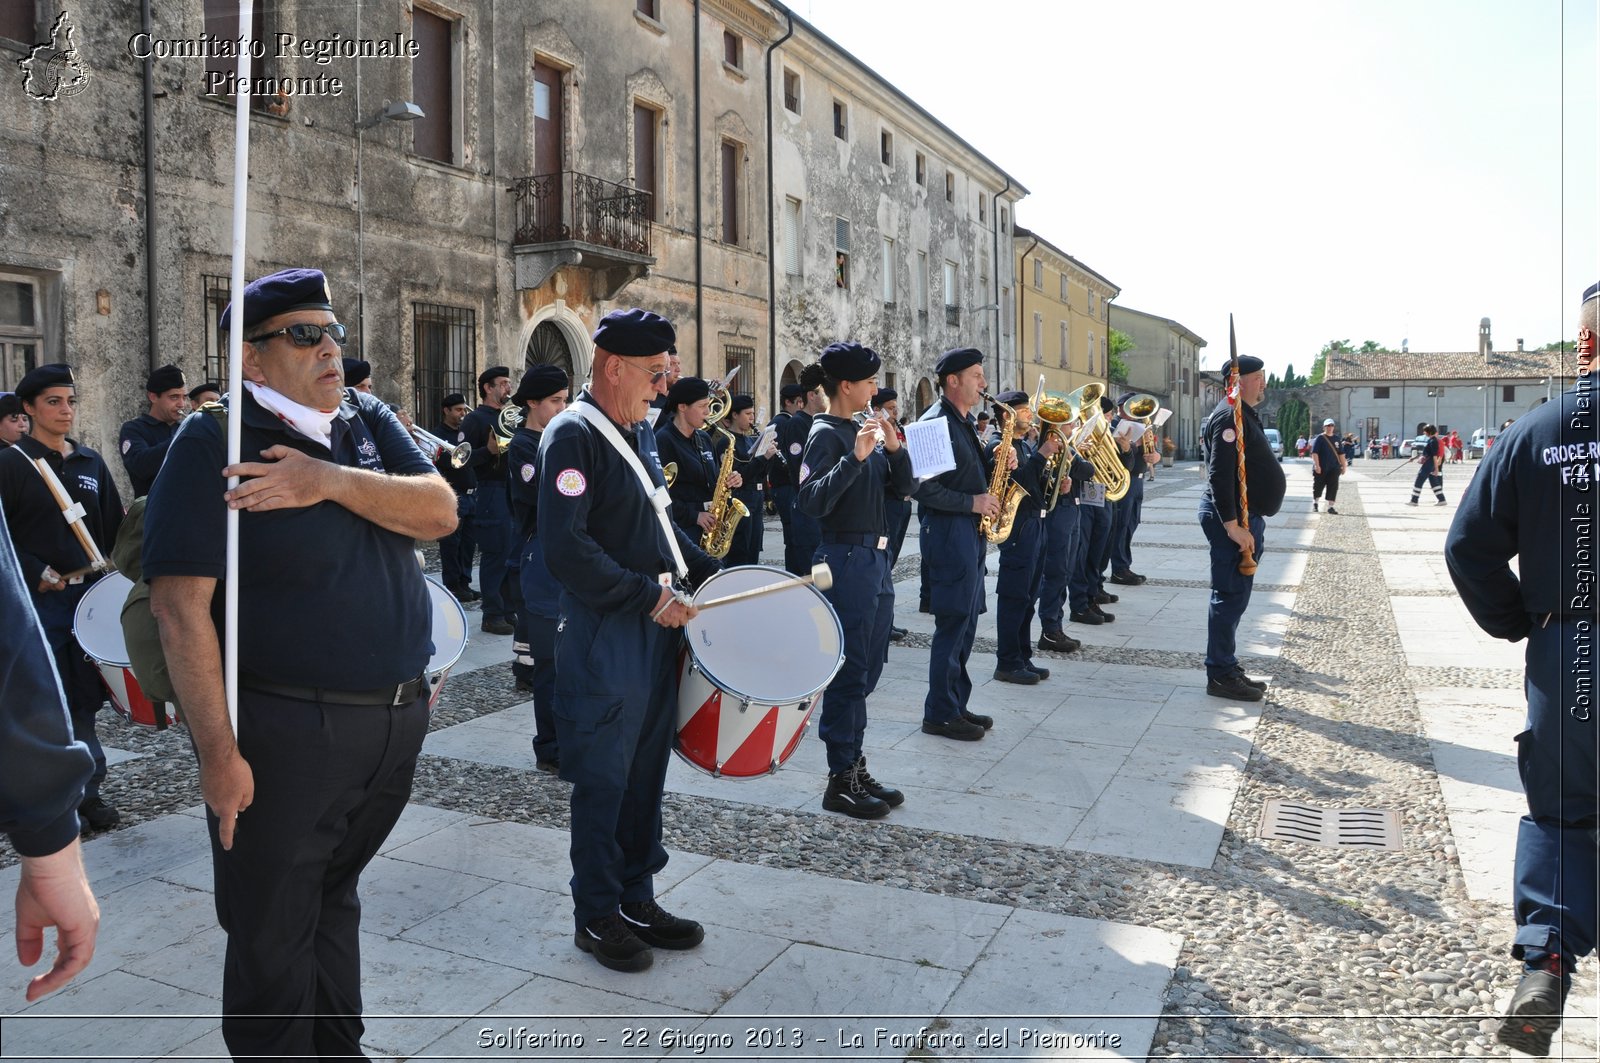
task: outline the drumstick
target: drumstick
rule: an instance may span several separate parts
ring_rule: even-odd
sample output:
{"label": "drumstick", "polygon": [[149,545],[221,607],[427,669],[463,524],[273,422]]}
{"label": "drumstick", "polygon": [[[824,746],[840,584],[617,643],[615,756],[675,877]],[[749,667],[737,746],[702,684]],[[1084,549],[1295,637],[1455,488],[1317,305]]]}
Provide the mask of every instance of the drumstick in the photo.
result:
{"label": "drumstick", "polygon": [[819,563],[814,566],[811,574],[803,577],[796,577],[714,599],[696,606],[699,611],[776,592],[795,587],[813,585],[819,590],[828,590],[832,584],[831,570],[826,563]]}
{"label": "drumstick", "polygon": [[73,502],[46,459],[38,458],[33,461],[76,537],[87,558],[91,562],[90,571],[104,571],[111,567],[83,526],[81,506]]}

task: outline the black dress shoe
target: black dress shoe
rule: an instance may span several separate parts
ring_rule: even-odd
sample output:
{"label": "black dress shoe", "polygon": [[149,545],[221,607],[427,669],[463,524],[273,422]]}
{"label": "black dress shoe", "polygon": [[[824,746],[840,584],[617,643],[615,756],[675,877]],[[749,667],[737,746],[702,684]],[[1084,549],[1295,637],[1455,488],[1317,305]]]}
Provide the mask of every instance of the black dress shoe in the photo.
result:
{"label": "black dress shoe", "polygon": [[1071,622],[1090,625],[1099,625],[1106,622],[1099,612],[1091,611],[1073,612],[1068,616]]}
{"label": "black dress shoe", "polygon": [[890,641],[898,642],[904,640],[909,633],[907,629],[895,626],[891,626],[889,635]]}
{"label": "black dress shoe", "polygon": [[986,731],[992,729],[994,725],[994,721],[992,717],[984,714],[973,713],[962,709],[961,714],[962,718],[969,723],[977,726]]}
{"label": "black dress shoe", "polygon": [[1081,648],[1081,642],[1061,632],[1042,632],[1037,644],[1039,649],[1064,653],[1073,652]]}
{"label": "black dress shoe", "polygon": [[1526,970],[1508,1007],[1508,1013],[1496,1034],[1500,1043],[1531,1055],[1544,1056],[1549,1054],[1552,1038],[1560,1025],[1569,982],[1561,976],[1546,970]]}
{"label": "black dress shoe", "polygon": [[636,935],[628,922],[618,913],[611,913],[589,923],[575,933],[575,945],[581,950],[594,955],[598,962],[609,969],[632,973],[648,969],[653,964],[653,950]]}
{"label": "black dress shoe", "polygon": [[106,830],[120,822],[120,814],[116,808],[110,805],[97,795],[88,799],[80,804],[79,813],[81,822],[94,830]]}
{"label": "black dress shoe", "polygon": [[1111,604],[1119,601],[1119,596],[1102,590],[1091,598],[1092,602],[1099,605]]}
{"label": "black dress shoe", "polygon": [[1050,671],[1046,668],[1040,667],[1030,662],[1024,666],[1025,668],[1037,675],[1040,680],[1048,679],[1050,675]]}
{"label": "black dress shoe", "polygon": [[963,741],[977,741],[983,738],[985,730],[981,725],[974,724],[962,716],[951,720],[939,722],[924,720],[921,725],[922,733]]}
{"label": "black dress shoe", "polygon": [[1040,681],[1040,677],[1034,672],[1024,667],[1016,670],[997,669],[994,673],[993,678],[998,681],[1023,685],[1035,685]]}
{"label": "black dress shoe", "polygon": [[1115,615],[1107,612],[1101,608],[1099,604],[1091,604],[1091,611],[1101,618],[1102,623],[1112,623],[1115,619]]}
{"label": "black dress shoe", "polygon": [[1207,695],[1238,701],[1256,702],[1263,699],[1264,691],[1232,674],[1216,678],[1208,678],[1206,690]]}
{"label": "black dress shoe", "polygon": [[904,795],[901,791],[881,784],[868,772],[864,754],[859,756],[855,766],[856,776],[863,789],[891,807],[898,807],[905,802]]}
{"label": "black dress shoe", "polygon": [[1145,583],[1148,577],[1130,571],[1119,573],[1113,573],[1109,579],[1109,582],[1120,585],[1135,586]]}
{"label": "black dress shoe", "polygon": [[686,950],[698,946],[704,939],[703,927],[697,922],[672,915],[664,910],[653,900],[638,902],[623,902],[620,906],[621,917],[635,936],[650,947],[674,950]]}
{"label": "black dress shoe", "polygon": [[1265,691],[1269,685],[1267,681],[1259,680],[1252,678],[1244,672],[1242,668],[1236,668],[1234,673],[1237,678],[1246,683],[1260,690]]}
{"label": "black dress shoe", "polygon": [[487,618],[480,623],[481,630],[486,633],[498,635],[513,635],[515,630],[511,623],[503,619]]}

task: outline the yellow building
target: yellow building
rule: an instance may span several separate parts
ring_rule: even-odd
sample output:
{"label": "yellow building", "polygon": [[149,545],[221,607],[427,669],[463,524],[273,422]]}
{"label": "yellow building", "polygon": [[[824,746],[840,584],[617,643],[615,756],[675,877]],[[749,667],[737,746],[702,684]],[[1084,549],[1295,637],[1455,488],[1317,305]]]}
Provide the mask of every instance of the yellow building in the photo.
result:
{"label": "yellow building", "polygon": [[1033,394],[1042,374],[1050,391],[1069,392],[1092,381],[1106,384],[1109,353],[1109,303],[1121,292],[1119,287],[1036,234],[1017,225],[1013,239],[1016,285],[1014,304],[1002,308],[1010,326],[1016,329],[1016,349],[1020,380],[1007,382]]}

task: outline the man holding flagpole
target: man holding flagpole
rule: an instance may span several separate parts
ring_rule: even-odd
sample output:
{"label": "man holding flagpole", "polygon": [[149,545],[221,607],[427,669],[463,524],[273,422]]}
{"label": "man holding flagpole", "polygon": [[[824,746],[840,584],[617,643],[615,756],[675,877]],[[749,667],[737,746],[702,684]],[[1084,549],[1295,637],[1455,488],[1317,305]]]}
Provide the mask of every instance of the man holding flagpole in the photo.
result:
{"label": "man holding flagpole", "polygon": [[1210,546],[1211,592],[1207,616],[1208,634],[1205,662],[1208,695],[1239,701],[1261,701],[1267,684],[1249,678],[1239,664],[1235,649],[1237,627],[1250,600],[1256,561],[1263,547],[1264,518],[1277,514],[1286,491],[1285,476],[1270,447],[1255,410],[1266,395],[1266,376],[1263,360],[1250,356],[1239,357],[1234,351],[1230,392],[1203,422],[1201,435],[1208,483],[1199,507],[1199,520]]}
{"label": "man holding flagpole", "polygon": [[[223,315],[242,314],[244,390],[225,399],[229,423],[241,433],[240,463],[227,464],[223,419],[204,411],[190,415],[174,438],[147,502],[143,562],[166,659],[196,749],[212,847],[217,914],[228,940],[222,986],[223,1036],[235,1056],[303,1057],[360,1056],[361,1018],[358,879],[405,807],[427,723],[432,614],[412,539],[438,539],[456,527],[455,494],[381,400],[345,388],[340,356],[346,329],[335,318],[326,280],[318,270],[290,269],[255,280]],[[225,573],[225,526],[229,509],[239,512],[237,741],[224,699],[220,581]]]}

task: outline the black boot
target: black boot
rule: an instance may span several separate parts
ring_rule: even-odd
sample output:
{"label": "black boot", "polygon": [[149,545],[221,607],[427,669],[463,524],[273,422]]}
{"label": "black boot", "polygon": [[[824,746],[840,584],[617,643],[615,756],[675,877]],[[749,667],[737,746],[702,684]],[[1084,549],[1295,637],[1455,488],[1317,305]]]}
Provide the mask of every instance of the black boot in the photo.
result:
{"label": "black boot", "polygon": [[863,789],[891,807],[898,807],[904,803],[904,796],[901,791],[881,784],[867,770],[864,754],[859,756],[855,766],[857,777]]}
{"label": "black boot", "polygon": [[875,819],[888,815],[891,805],[869,792],[860,780],[856,765],[842,772],[830,774],[822,803],[825,810],[843,813],[852,817],[862,819]]}

